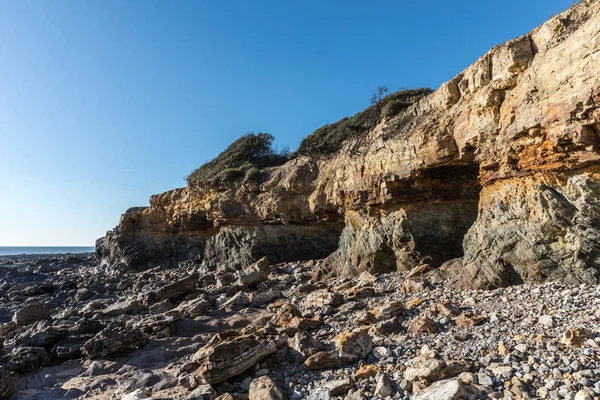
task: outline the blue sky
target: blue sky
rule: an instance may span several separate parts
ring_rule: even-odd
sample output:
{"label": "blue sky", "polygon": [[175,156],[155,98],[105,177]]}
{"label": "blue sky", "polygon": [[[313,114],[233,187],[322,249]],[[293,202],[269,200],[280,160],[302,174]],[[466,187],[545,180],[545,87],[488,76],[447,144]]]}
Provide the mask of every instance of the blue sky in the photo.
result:
{"label": "blue sky", "polygon": [[344,1],[322,0],[290,1],[209,1],[17,0],[0,0],[0,245],[90,245],[118,222],[120,214],[131,206],[146,205],[149,195],[185,185],[184,177],[197,166],[217,155],[232,141],[246,132],[269,132],[276,136],[276,145],[296,148],[302,138],[320,126],[365,109],[376,86],[385,85],[392,89],[428,86],[435,88],[464,69],[492,46],[526,33],[571,4],[571,0],[437,1]]}

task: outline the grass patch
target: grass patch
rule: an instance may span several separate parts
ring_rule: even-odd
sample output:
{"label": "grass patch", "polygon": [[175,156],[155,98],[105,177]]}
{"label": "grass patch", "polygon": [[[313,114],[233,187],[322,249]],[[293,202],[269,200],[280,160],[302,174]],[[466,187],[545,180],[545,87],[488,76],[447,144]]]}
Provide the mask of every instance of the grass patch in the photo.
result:
{"label": "grass patch", "polygon": [[251,179],[255,179],[259,178],[261,168],[280,165],[286,162],[289,158],[287,150],[281,152],[277,152],[272,145],[274,137],[267,133],[260,133],[258,134],[250,133],[241,137],[235,141],[224,151],[215,158],[201,166],[190,174],[186,179],[189,186],[210,185],[232,182],[242,178]]}
{"label": "grass patch", "polygon": [[351,117],[346,117],[335,123],[326,125],[320,128],[302,140],[297,153],[303,155],[319,155],[330,154],[340,150],[344,142],[350,139],[354,139],[359,138],[375,127],[380,122],[385,118],[391,118],[417,101],[433,92],[431,88],[421,88],[419,89],[401,90],[383,97],[373,105]]}

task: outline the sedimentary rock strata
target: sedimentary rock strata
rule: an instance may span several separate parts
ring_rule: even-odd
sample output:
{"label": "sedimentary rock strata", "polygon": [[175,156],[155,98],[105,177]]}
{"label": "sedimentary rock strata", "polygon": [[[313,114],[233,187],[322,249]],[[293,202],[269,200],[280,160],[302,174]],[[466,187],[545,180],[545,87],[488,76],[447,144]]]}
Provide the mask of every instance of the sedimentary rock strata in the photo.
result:
{"label": "sedimentary rock strata", "polygon": [[184,263],[206,270],[241,268],[266,255],[274,262],[327,258],[317,276],[351,276],[366,270],[375,273],[409,270],[425,263],[437,269],[436,279],[449,279],[458,288],[496,287],[515,283],[551,280],[570,282],[599,282],[598,250],[600,246],[598,193],[600,156],[600,4],[584,0],[526,35],[493,48],[473,64],[427,97],[414,96],[397,114],[383,114],[374,128],[342,143],[338,151],[326,155],[303,152],[280,167],[265,168],[253,177],[208,185],[194,184],[152,197],[148,208],[133,208],[123,215],[119,225],[98,242],[98,255],[106,265],[126,265],[139,268]]}

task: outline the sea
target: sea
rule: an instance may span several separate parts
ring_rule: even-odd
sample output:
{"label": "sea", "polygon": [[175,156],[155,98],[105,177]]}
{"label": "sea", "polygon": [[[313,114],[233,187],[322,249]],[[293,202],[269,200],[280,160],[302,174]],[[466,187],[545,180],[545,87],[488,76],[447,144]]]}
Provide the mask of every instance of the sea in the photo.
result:
{"label": "sea", "polygon": [[29,247],[23,246],[0,246],[0,256],[7,255],[37,254],[67,254],[69,253],[74,254],[94,252],[96,247],[90,246],[33,246]]}

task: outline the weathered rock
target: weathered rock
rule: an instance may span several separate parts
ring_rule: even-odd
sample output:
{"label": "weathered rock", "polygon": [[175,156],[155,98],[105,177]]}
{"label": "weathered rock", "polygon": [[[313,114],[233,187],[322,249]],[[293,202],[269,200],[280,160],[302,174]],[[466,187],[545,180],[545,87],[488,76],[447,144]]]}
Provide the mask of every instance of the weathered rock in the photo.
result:
{"label": "weathered rock", "polygon": [[439,328],[438,324],[433,320],[428,317],[425,316],[421,317],[417,317],[412,320],[408,328],[408,333],[425,333],[434,334],[438,332]]}
{"label": "weathered rock", "polygon": [[373,344],[371,336],[367,333],[363,331],[357,332],[345,332],[332,339],[335,345],[335,351],[323,351],[315,354],[307,358],[304,364],[305,368],[311,370],[315,370],[328,368],[354,362],[367,356],[373,350]]}
{"label": "weathered rock", "polygon": [[145,310],[145,308],[142,303],[134,299],[130,299],[117,302],[110,305],[102,311],[104,315],[109,316],[115,316],[127,314],[132,314],[141,312]]}
{"label": "weathered rock", "polygon": [[302,317],[301,313],[294,305],[290,304],[284,304],[278,311],[276,315],[272,318],[271,322],[278,326],[283,327],[287,327],[291,325],[293,320],[298,317]]}
{"label": "weathered rock", "polygon": [[305,307],[315,307],[321,307],[326,305],[335,306],[341,305],[343,301],[343,297],[338,293],[325,290],[320,290],[311,293],[307,296],[304,303]]}
{"label": "weathered rock", "polygon": [[264,376],[254,379],[250,385],[249,394],[249,400],[281,400],[285,399],[284,393],[282,391],[275,383],[272,379],[267,376]]}
{"label": "weathered rock", "polygon": [[260,283],[267,280],[269,278],[265,272],[258,270],[259,271],[254,271],[242,273],[239,274],[237,284],[241,286],[246,286],[250,288],[254,288]]}
{"label": "weathered rock", "polygon": [[11,371],[21,373],[32,372],[44,366],[50,362],[50,358],[44,348],[40,347],[18,347],[11,352],[8,356],[7,368]]}
{"label": "weathered rock", "polygon": [[590,331],[584,328],[573,327],[566,330],[563,334],[561,338],[561,342],[569,346],[576,347],[580,347],[587,341],[590,336]]}
{"label": "weathered rock", "polygon": [[137,389],[132,392],[127,394],[122,397],[121,396],[121,400],[144,400],[151,399],[151,393],[149,393],[147,389],[139,388],[141,389]]}
{"label": "weathered rock", "polygon": [[86,342],[83,348],[83,354],[89,358],[103,357],[115,353],[127,352],[135,349],[143,345],[148,341],[148,337],[142,331],[135,329],[111,329],[107,328],[102,330],[94,337]]}
{"label": "weathered rock", "polygon": [[359,368],[356,372],[353,377],[356,380],[366,379],[367,378],[376,376],[379,370],[379,369],[376,365],[372,364],[367,364],[369,365],[364,365]]}
{"label": "weathered rock", "polygon": [[221,308],[229,312],[242,310],[241,309],[250,305],[251,301],[247,294],[241,291],[233,296],[222,304]]}
{"label": "weathered rock", "polygon": [[465,389],[465,385],[457,379],[449,379],[437,382],[415,394],[411,398],[411,400],[450,400],[467,399],[467,393]]}
{"label": "weathered rock", "polygon": [[436,380],[440,377],[440,373],[446,365],[442,360],[432,357],[421,355],[413,360],[410,367],[404,372],[404,378],[410,381],[415,381],[424,379],[432,382]]}
{"label": "weathered rock", "polygon": [[341,396],[345,394],[350,388],[354,386],[354,380],[351,378],[344,378],[346,379],[341,379],[329,382],[324,385],[323,388],[329,389],[330,395],[333,396]]}
{"label": "weathered rock", "polygon": [[394,387],[394,383],[392,379],[386,374],[381,374],[377,382],[375,389],[375,395],[382,398],[385,398],[392,395],[395,391]]}
{"label": "weathered rock", "polygon": [[199,280],[198,275],[194,273],[176,281],[165,285],[159,288],[147,292],[142,295],[141,298],[144,304],[148,306],[162,301],[166,299],[173,300],[182,296],[195,290]]}
{"label": "weathered rock", "polygon": [[392,301],[381,306],[377,308],[374,312],[375,318],[382,320],[389,319],[397,316],[403,311],[404,307],[402,301]]}
{"label": "weathered rock", "polygon": [[50,311],[47,305],[39,303],[28,305],[16,311],[13,317],[13,321],[18,325],[23,326],[28,325],[37,321],[43,320],[47,320],[51,319]]}
{"label": "weathered rock", "polygon": [[448,302],[439,302],[434,304],[430,307],[430,311],[435,314],[446,316],[456,315],[460,314],[458,308],[454,305]]}
{"label": "weathered rock", "polygon": [[456,325],[463,326],[471,326],[469,327],[475,326],[481,323],[485,318],[484,316],[478,315],[468,312],[464,312],[458,316],[455,321]]}
{"label": "weathered rock", "polygon": [[211,309],[211,305],[208,301],[201,297],[195,299],[186,301],[182,303],[175,309],[183,316],[189,318],[193,318],[204,315]]}
{"label": "weathered rock", "polygon": [[403,293],[419,293],[427,291],[429,287],[428,282],[422,279],[410,278],[403,281],[400,290]]}
{"label": "weathered rock", "polygon": [[308,357],[316,353],[318,348],[317,343],[311,335],[304,332],[298,332],[292,338],[288,339],[288,344],[290,348],[294,351],[294,359],[299,362],[303,362]]}
{"label": "weathered rock", "polygon": [[443,269],[427,273],[460,288],[482,288],[502,286],[527,281],[559,280],[572,283],[599,283],[600,229],[598,225],[600,192],[598,138],[600,119],[598,114],[599,68],[594,51],[598,41],[600,5],[593,1],[583,1],[528,34],[495,47],[433,93],[418,92],[398,111],[389,115],[373,105],[374,123],[361,127],[329,155],[304,149],[283,165],[260,169],[260,184],[240,177],[226,183],[191,182],[187,187],[152,196],[149,207],[131,209],[123,215],[118,226],[97,243],[97,254],[105,265],[126,264],[137,267],[151,264],[188,262],[208,270],[223,268],[243,269],[265,255],[275,262],[327,257],[314,276],[351,276],[366,271],[377,273],[411,269],[426,264]]}
{"label": "weathered rock", "polygon": [[243,372],[254,365],[265,357],[276,352],[277,348],[274,342],[270,340],[261,341],[257,337],[251,336],[243,336],[228,338],[217,334],[213,339],[195,354],[192,359],[200,366],[197,370],[191,374],[190,378],[192,387],[201,384],[215,384],[237,375]]}
{"label": "weathered rock", "polygon": [[1,367],[0,368],[0,398],[8,398],[12,394],[16,392],[19,379],[18,375],[12,372],[8,371]]}
{"label": "weathered rock", "polygon": [[215,400],[217,396],[216,390],[210,385],[200,385],[191,392],[186,398],[186,400]]}

